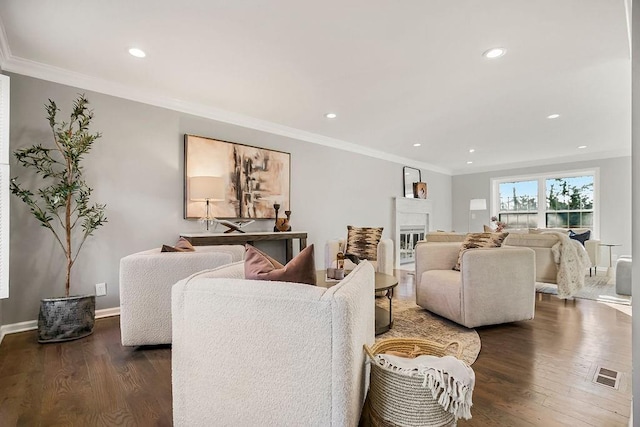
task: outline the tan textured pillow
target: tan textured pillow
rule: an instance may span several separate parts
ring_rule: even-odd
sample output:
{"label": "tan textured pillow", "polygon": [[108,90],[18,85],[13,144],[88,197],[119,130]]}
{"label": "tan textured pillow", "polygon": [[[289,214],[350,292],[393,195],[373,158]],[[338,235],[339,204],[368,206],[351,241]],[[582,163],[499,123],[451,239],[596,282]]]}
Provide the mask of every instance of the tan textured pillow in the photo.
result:
{"label": "tan textured pillow", "polygon": [[348,233],[345,253],[356,255],[360,260],[364,259],[372,261],[377,261],[377,248],[381,238],[383,227],[360,227],[348,226]]}
{"label": "tan textured pillow", "polygon": [[196,250],[189,241],[183,237],[180,237],[175,246],[163,245],[161,251],[162,252],[191,252]]}
{"label": "tan textured pillow", "polygon": [[507,232],[501,232],[499,233],[471,233],[467,234],[465,239],[462,243],[456,264],[452,269],[455,270],[460,271],[460,266],[462,254],[466,249],[481,248],[487,248],[500,247],[509,233]]}
{"label": "tan textured pillow", "polygon": [[314,258],[314,245],[312,244],[304,249],[295,257],[284,266],[273,258],[252,246],[247,244],[245,247],[245,260],[244,264],[245,278],[247,279],[271,281],[279,281],[301,283],[312,285],[316,285],[316,274]]}

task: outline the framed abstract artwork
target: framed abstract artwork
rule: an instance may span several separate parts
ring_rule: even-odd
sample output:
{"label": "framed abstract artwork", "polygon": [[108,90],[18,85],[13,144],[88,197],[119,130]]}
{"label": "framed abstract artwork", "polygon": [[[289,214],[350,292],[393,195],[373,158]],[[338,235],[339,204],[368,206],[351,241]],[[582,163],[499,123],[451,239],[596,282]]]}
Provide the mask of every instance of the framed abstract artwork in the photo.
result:
{"label": "framed abstract artwork", "polygon": [[[283,152],[198,136],[185,134],[184,139],[184,219],[197,219],[206,216],[206,204],[210,205],[211,216],[218,218],[242,218],[275,219],[274,204],[279,204],[281,211],[290,210],[290,153]],[[206,195],[206,189],[199,188],[201,183],[220,181],[220,188],[211,188],[211,195]]]}

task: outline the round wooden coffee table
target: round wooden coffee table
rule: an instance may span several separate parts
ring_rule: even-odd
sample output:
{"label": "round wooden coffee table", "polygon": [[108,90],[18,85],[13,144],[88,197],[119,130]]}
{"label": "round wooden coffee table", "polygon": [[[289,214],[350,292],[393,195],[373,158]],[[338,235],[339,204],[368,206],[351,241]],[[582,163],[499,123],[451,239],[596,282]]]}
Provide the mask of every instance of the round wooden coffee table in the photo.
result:
{"label": "round wooden coffee table", "polygon": [[[393,319],[392,304],[394,288],[398,285],[398,279],[394,276],[376,272],[375,275],[375,292],[385,292],[384,297],[388,298],[389,306],[389,310],[376,305],[375,310],[375,334],[378,335],[388,331],[393,327]],[[326,278],[326,270],[319,270],[316,272],[317,278],[316,285],[329,288],[340,281]]]}

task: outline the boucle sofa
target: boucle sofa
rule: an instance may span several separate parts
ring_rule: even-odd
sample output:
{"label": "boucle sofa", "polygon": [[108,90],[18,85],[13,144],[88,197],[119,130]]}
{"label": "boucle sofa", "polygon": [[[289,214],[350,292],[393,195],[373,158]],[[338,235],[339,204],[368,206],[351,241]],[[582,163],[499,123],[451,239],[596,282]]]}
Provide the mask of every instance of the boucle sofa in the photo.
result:
{"label": "boucle sofa", "polygon": [[[559,241],[558,236],[546,232],[562,232],[567,233],[567,229],[535,229],[535,231],[531,231],[527,229],[505,229],[509,234],[503,243],[503,246],[526,247],[533,249],[536,255],[536,282],[553,283],[557,283],[557,266],[554,261],[554,257],[551,248]],[[467,234],[444,232],[429,232],[426,237],[426,241],[431,242],[462,242]],[[590,239],[585,242],[585,248],[593,267],[597,267],[600,257],[600,240]],[[588,229],[574,229],[574,232],[580,234]]]}
{"label": "boucle sofa", "polygon": [[366,392],[368,374],[362,345],[374,344],[374,270],[369,262],[362,262],[343,280],[329,288],[293,283],[245,280],[243,262],[198,274],[177,283],[172,290],[173,330],[172,360],[173,410],[175,426],[356,426],[359,419]]}
{"label": "boucle sofa", "polygon": [[244,258],[244,245],[222,245],[220,246],[196,246],[194,252],[161,252],[159,248],[132,254],[121,259],[119,273],[121,341],[123,346],[154,345],[171,343],[171,288],[176,282],[189,276],[194,273],[239,261]]}

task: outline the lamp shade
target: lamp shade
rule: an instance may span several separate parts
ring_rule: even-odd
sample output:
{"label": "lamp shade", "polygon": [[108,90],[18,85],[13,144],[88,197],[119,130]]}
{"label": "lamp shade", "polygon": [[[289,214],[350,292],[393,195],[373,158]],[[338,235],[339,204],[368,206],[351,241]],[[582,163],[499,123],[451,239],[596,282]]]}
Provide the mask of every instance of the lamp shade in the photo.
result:
{"label": "lamp shade", "polygon": [[487,209],[486,204],[486,199],[471,199],[470,202],[470,207],[469,209],[473,211],[481,210],[485,210]]}
{"label": "lamp shade", "polygon": [[212,176],[195,176],[190,178],[190,200],[197,201],[221,201],[225,200],[225,192],[224,181],[222,177]]}

